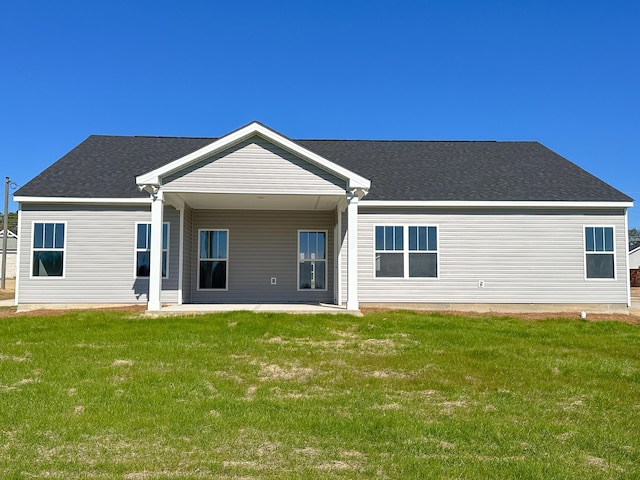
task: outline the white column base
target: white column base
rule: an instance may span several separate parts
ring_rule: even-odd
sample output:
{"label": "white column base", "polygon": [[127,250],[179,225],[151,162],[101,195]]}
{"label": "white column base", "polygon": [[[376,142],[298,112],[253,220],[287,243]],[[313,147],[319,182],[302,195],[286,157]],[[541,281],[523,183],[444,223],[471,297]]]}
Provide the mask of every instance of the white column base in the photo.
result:
{"label": "white column base", "polygon": [[160,302],[156,301],[148,301],[147,306],[147,311],[161,311],[162,307]]}

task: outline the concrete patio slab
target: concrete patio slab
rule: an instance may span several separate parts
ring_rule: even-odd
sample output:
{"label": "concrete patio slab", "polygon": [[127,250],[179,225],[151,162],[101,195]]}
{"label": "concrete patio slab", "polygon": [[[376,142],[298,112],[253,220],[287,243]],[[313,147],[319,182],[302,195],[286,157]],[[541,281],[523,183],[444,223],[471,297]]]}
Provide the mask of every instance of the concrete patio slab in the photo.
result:
{"label": "concrete patio slab", "polygon": [[192,314],[215,313],[235,311],[267,312],[278,313],[309,314],[345,314],[359,316],[363,314],[358,310],[348,310],[344,307],[331,304],[184,304],[182,305],[170,305],[164,306],[160,312],[146,312],[147,315],[177,315]]}

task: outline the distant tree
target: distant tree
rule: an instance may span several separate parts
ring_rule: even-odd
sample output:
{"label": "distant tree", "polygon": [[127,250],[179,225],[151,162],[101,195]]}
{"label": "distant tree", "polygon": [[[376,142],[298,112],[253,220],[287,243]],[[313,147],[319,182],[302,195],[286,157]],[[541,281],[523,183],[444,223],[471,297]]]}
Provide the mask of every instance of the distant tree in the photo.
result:
{"label": "distant tree", "polygon": [[629,230],[629,249],[630,251],[634,249],[639,246],[640,246],[640,229],[634,228],[630,229]]}
{"label": "distant tree", "polygon": [[[9,212],[8,215],[7,225],[8,229],[17,234],[17,230],[18,216],[17,212]],[[0,230],[4,230],[4,216],[1,212],[0,214],[0,218],[2,219],[0,222]]]}

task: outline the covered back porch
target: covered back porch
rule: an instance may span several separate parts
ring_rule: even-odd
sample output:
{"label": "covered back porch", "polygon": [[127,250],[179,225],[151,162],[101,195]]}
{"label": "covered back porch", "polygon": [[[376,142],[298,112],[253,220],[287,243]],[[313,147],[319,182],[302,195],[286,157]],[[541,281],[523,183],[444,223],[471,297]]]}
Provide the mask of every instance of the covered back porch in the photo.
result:
{"label": "covered back porch", "polygon": [[343,305],[349,311],[358,311],[357,274],[357,225],[359,200],[368,192],[369,181],[305,149],[260,124],[251,124],[207,146],[153,172],[137,177],[137,184],[151,196],[151,223],[148,310],[154,312],[163,309],[163,260],[168,248],[163,237],[166,210],[174,208],[178,213],[178,232],[178,280],[177,305],[245,305],[266,304]]}

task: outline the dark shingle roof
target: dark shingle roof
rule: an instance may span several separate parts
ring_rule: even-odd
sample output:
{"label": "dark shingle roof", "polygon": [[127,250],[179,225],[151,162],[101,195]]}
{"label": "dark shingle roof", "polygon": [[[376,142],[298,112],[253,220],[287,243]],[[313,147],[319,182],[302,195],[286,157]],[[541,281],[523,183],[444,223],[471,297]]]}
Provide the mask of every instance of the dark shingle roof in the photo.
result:
{"label": "dark shingle roof", "polygon": [[[537,142],[448,141],[293,140],[298,144],[372,181],[371,189],[365,200],[554,201],[585,201],[630,202],[631,198],[619,191]],[[16,192],[15,196],[114,198],[145,197],[146,193],[139,192],[134,177],[148,172],[196,150],[212,142],[213,138],[91,136]]]}

